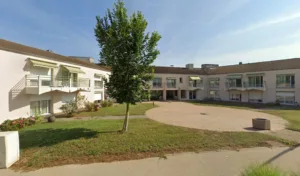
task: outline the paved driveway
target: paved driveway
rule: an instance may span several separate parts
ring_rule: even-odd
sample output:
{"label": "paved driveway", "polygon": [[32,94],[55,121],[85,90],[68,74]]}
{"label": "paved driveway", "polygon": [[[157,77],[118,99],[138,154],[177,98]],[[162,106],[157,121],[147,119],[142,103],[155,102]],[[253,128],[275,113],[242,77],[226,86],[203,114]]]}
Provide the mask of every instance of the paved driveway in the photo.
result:
{"label": "paved driveway", "polygon": [[241,109],[226,108],[222,107],[204,106],[193,105],[193,104],[182,102],[156,102],[160,107],[152,109],[146,112],[146,115],[151,119],[164,123],[177,126],[190,127],[190,128],[203,129],[217,131],[252,131],[252,118],[265,118],[271,120],[271,130],[275,131],[284,129],[287,122],[281,118],[276,116],[260,112],[253,111]]}

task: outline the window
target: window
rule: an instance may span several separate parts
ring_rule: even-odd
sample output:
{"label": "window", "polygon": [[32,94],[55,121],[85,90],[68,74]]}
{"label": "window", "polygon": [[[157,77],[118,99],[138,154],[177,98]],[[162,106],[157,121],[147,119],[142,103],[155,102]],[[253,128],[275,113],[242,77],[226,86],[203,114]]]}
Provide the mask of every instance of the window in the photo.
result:
{"label": "window", "polygon": [[295,102],[295,93],[293,92],[276,92],[276,100],[280,102],[282,104],[294,104]]}
{"label": "window", "polygon": [[219,97],[219,95],[218,91],[211,90],[210,92],[209,90],[209,97],[215,100],[217,99],[221,99]]}
{"label": "window", "polygon": [[242,79],[229,79],[229,87],[242,87]]}
{"label": "window", "polygon": [[248,86],[251,87],[263,87],[263,76],[250,76],[252,77],[248,77]]}
{"label": "window", "polygon": [[94,87],[97,89],[103,89],[103,81],[94,81]]}
{"label": "window", "polygon": [[230,100],[237,101],[241,101],[241,97],[243,96],[239,93],[231,93],[230,96]]}
{"label": "window", "polygon": [[183,83],[183,81],[181,77],[180,78],[180,83]]}
{"label": "window", "polygon": [[209,87],[212,88],[219,88],[219,80],[215,79],[213,80],[209,80]]}
{"label": "window", "polygon": [[176,88],[176,79],[167,79],[167,87],[170,88]]}
{"label": "window", "polygon": [[47,114],[51,112],[50,108],[51,104],[51,100],[42,100],[40,101],[34,101],[30,102],[30,115],[33,116],[37,114]]}
{"label": "window", "polygon": [[154,78],[153,81],[153,87],[160,88],[162,87],[162,78]]}
{"label": "window", "polygon": [[277,75],[276,84],[277,82],[277,88],[294,88],[295,86],[295,76],[293,75]]}
{"label": "window", "polygon": [[167,79],[167,87],[174,88],[176,87],[176,80],[174,79]]}

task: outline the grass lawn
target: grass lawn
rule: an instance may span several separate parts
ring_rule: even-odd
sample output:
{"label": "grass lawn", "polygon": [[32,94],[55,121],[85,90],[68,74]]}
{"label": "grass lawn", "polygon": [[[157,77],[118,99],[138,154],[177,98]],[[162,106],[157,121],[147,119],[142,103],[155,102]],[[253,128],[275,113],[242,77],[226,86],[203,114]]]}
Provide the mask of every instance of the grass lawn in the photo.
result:
{"label": "grass lawn", "polygon": [[[94,112],[82,112],[78,114],[75,115],[75,117],[84,117],[103,116],[121,116],[125,115],[126,105],[124,104],[118,104],[111,107],[101,108],[98,111]],[[130,115],[144,115],[146,111],[152,108],[153,108],[153,104],[151,103],[138,103],[135,105],[130,105]],[[154,105],[154,107],[158,107],[155,105]]]}
{"label": "grass lawn", "polygon": [[47,167],[69,164],[81,164],[99,162],[106,162],[118,160],[139,159],[154,156],[165,156],[163,154],[187,151],[202,151],[224,149],[236,149],[248,147],[265,146],[271,146],[270,141],[287,143],[280,139],[265,134],[249,132],[217,132],[191,129],[167,125],[147,119],[130,119],[129,126],[129,132],[122,134],[117,131],[122,128],[123,120],[98,120],[76,121],[61,121],[53,123],[48,123],[40,124],[20,130],[20,137],[21,159],[12,167],[17,170],[32,170]]}
{"label": "grass lawn", "polygon": [[271,104],[253,104],[249,103],[233,102],[225,102],[219,101],[221,102],[215,101],[205,101],[201,102],[192,102],[193,104],[200,105],[217,106],[235,108],[243,109],[256,110],[274,115],[281,117],[289,122],[288,126],[287,127],[288,129],[296,131],[300,131],[300,109],[299,107],[289,106],[278,106]]}

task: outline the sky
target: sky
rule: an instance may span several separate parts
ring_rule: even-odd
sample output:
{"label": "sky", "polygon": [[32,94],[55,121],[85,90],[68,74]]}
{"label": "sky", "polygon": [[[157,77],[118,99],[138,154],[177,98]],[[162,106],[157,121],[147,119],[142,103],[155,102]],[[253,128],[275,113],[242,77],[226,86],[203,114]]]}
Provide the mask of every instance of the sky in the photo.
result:
{"label": "sky", "polygon": [[[123,0],[130,16],[134,11],[142,11],[148,23],[147,32],[157,31],[163,36],[158,45],[160,53],[154,64],[167,66],[171,65],[178,66],[183,66],[190,62],[199,67],[203,64],[233,65],[241,62],[246,63],[300,57],[300,0],[294,0]],[[6,1],[2,0],[0,6],[0,38],[42,49],[51,49],[56,53],[68,56],[87,56],[99,60],[100,49],[94,35],[94,29],[96,22],[96,16],[104,16],[107,8],[112,8],[115,0],[14,0]]]}

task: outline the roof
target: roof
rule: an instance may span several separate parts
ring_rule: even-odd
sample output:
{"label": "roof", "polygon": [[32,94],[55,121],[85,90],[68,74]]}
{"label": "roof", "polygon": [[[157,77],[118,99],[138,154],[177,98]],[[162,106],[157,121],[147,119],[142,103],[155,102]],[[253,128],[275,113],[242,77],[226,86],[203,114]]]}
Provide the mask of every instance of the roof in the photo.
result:
{"label": "roof", "polygon": [[97,64],[89,63],[85,61],[78,59],[61,55],[51,52],[45,50],[39,49],[32,47],[20,44],[2,39],[0,39],[0,50],[3,50],[17,53],[22,54],[30,55],[33,56],[40,57],[51,60],[56,61],[68,63],[82,66],[105,71],[110,71],[109,69],[98,65]]}
{"label": "roof", "polygon": [[251,72],[261,72],[266,71],[281,70],[296,69],[300,69],[300,58],[294,58],[290,59],[279,60],[260,62],[243,64],[239,65],[234,65],[224,66],[218,67],[214,69],[210,69],[208,73],[209,75],[222,74],[240,73]]}
{"label": "roof", "polygon": [[154,69],[154,73],[160,74],[158,73],[167,74],[193,74],[197,75],[201,74],[205,75],[207,73],[203,70],[205,69],[190,69],[183,67],[173,67],[159,66],[155,66]]}
{"label": "roof", "polygon": [[155,73],[172,74],[188,74],[207,75],[228,74],[240,73],[259,72],[278,70],[299,69],[300,69],[300,58],[294,58],[290,59],[279,60],[260,62],[237,65],[222,66],[211,69],[205,69],[197,68],[191,69],[193,70],[183,67],[166,67],[156,66],[155,69]]}

